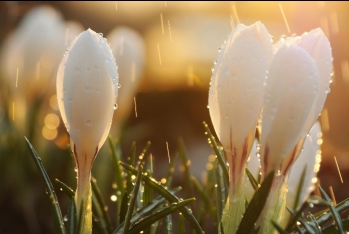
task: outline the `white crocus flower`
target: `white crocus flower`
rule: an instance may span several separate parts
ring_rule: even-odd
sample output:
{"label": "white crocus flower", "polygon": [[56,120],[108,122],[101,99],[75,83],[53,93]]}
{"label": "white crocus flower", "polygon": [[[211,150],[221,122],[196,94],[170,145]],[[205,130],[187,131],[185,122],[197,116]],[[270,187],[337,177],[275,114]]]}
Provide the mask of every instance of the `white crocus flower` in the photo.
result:
{"label": "white crocus flower", "polygon": [[224,232],[229,234],[233,230],[235,231],[244,211],[244,170],[247,158],[250,152],[255,134],[257,122],[259,116],[262,108],[264,91],[267,71],[272,59],[272,45],[269,33],[262,23],[258,22],[248,27],[240,24],[232,31],[220,50],[212,76],[209,94],[209,109],[212,122],[218,137],[223,146],[226,158],[229,163],[230,171],[230,185],[229,200],[227,201],[224,214],[222,218],[223,222]]}
{"label": "white crocus flower", "polygon": [[70,135],[71,147],[76,159],[77,169],[77,184],[76,197],[77,209],[79,210],[81,205],[82,199],[87,196],[90,186],[90,173],[93,162],[99,150],[105,141],[110,129],[117,93],[118,76],[117,69],[111,50],[105,38],[90,29],[88,29],[80,34],[70,45],[59,67],[57,77],[57,94],[59,107],[63,121]]}
{"label": "white crocus flower", "polygon": [[331,69],[331,51],[330,46],[323,37],[321,30],[316,30],[311,33],[305,34],[299,38],[295,37],[291,38],[283,39],[274,46],[274,58],[269,71],[262,115],[261,152],[262,178],[272,171],[278,171],[266,205],[262,214],[263,220],[261,224],[261,232],[270,233],[274,232],[274,227],[269,223],[271,219],[281,224],[283,219],[282,215],[285,209],[285,202],[287,174],[293,162],[297,159],[305,139],[304,138],[319,114],[326,96],[329,83],[330,75],[327,71]]}
{"label": "white crocus flower", "polygon": [[118,103],[117,115],[114,116],[114,124],[116,124],[115,128],[113,127],[114,132],[118,135],[120,134],[120,128],[130,113],[134,100],[143,72],[145,56],[145,47],[142,36],[135,31],[127,27],[117,27],[110,32],[107,37],[114,56],[115,60],[118,65],[119,83],[121,87],[119,91],[119,98],[123,100],[122,102]]}

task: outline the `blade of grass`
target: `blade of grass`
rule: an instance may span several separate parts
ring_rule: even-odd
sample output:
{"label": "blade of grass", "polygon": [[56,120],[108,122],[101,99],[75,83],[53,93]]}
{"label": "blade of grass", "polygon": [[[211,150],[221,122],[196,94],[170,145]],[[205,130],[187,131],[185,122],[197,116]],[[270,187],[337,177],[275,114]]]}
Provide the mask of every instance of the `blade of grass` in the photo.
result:
{"label": "blade of grass", "polygon": [[127,211],[124,225],[123,234],[125,234],[129,232],[130,223],[136,200],[138,192],[141,182],[142,173],[143,167],[142,165],[139,165],[138,170],[136,181],[134,188],[131,194],[130,195],[130,203]]}
{"label": "blade of grass", "polygon": [[318,223],[317,223],[315,218],[314,217],[310,212],[308,215],[309,220],[311,224],[314,228],[316,234],[322,234],[321,228]]}
{"label": "blade of grass", "polygon": [[[331,226],[324,228],[322,231],[323,234],[334,234],[338,233],[338,231],[336,225],[331,225]],[[342,221],[343,225],[343,229],[347,232],[349,231],[349,219],[347,219]]]}
{"label": "blade of grass", "polygon": [[120,223],[123,223],[125,220],[126,215],[128,208],[128,204],[129,196],[126,191],[122,199],[120,211],[120,215],[119,219]]}
{"label": "blade of grass", "polygon": [[70,198],[73,199],[75,195],[75,193],[71,188],[61,181],[56,178],[55,181],[60,187],[63,192]]}
{"label": "blade of grass", "polygon": [[[112,139],[111,136],[108,136],[108,139],[109,145],[111,149],[114,162],[114,168],[115,172],[114,177],[117,187],[117,188],[120,192],[121,193],[119,194],[124,194],[125,190],[124,188],[124,184],[123,180],[122,171],[119,164],[120,159],[117,153],[117,151]],[[121,197],[121,195],[117,198],[120,199]]]}
{"label": "blade of grass", "polygon": [[175,169],[175,165],[177,161],[178,157],[178,153],[176,153],[176,155],[172,158],[171,159],[168,170],[167,169],[166,182],[166,187],[169,188],[170,188],[170,187],[172,180],[172,176],[174,172]]}
{"label": "blade of grass", "polygon": [[206,209],[207,210],[208,210],[213,218],[214,218],[215,215],[215,211],[213,209],[214,206],[211,201],[207,194],[205,193],[203,189],[199,183],[196,179],[195,177],[191,176],[191,181],[193,185],[196,190],[200,195],[204,202]]}
{"label": "blade of grass", "polygon": [[255,191],[259,189],[259,184],[255,178],[254,178],[252,174],[246,166],[245,171],[251,184]]}
{"label": "blade of grass", "polygon": [[188,158],[184,144],[184,143],[182,138],[179,138],[178,143],[179,152],[179,156],[181,161],[181,165],[184,170],[182,171],[184,178],[185,187],[188,193],[189,197],[194,197],[194,193],[192,183],[191,185],[191,180],[190,165],[191,163],[189,159]]}
{"label": "blade of grass", "polygon": [[278,234],[288,234],[290,233],[285,230],[277,223],[272,220],[273,221],[271,221],[276,230],[280,233]]}
{"label": "blade of grass", "polygon": [[305,166],[302,173],[300,180],[298,184],[296,196],[295,201],[293,208],[293,210],[296,210],[300,201],[301,191],[302,193],[305,178],[307,166],[306,164]]}
{"label": "blade of grass", "polygon": [[112,232],[112,228],[110,219],[109,215],[107,211],[107,206],[106,206],[99,188],[97,184],[97,183],[96,179],[92,177],[91,182],[91,183],[93,194],[96,198],[96,201],[100,207],[102,214],[102,216],[104,220],[106,225],[106,229],[108,230],[108,234]]}
{"label": "blade of grass", "polygon": [[[160,186],[161,183],[152,178],[148,177],[149,176],[142,175],[142,180],[152,188],[158,193],[163,196],[170,202],[175,203],[180,201],[181,200],[177,197],[167,189],[165,189],[161,184]],[[190,210],[186,207],[180,207],[179,209],[189,222],[193,228],[193,229],[199,233],[203,232],[199,224],[196,219],[193,215],[191,210]],[[120,162],[120,166],[121,165],[127,170],[134,174],[138,173],[137,172],[134,168],[122,162]]]}
{"label": "blade of grass", "polygon": [[203,122],[203,124],[205,128],[207,134],[209,138],[209,142],[212,148],[213,148],[218,160],[220,165],[221,165],[226,183],[229,184],[229,173],[225,162],[224,157],[221,153],[215,139],[210,130],[205,122]]}
{"label": "blade of grass", "polygon": [[68,212],[67,219],[67,234],[75,234],[77,230],[77,220],[76,207],[74,197],[71,200]]}
{"label": "blade of grass", "polygon": [[163,218],[168,215],[174,212],[179,209],[184,207],[195,200],[196,199],[193,198],[185,200],[177,203],[173,203],[169,206],[159,211],[152,215],[145,218],[141,221],[137,223],[129,230],[128,234],[137,234],[141,231],[146,227],[150,226],[150,225],[158,220]]}
{"label": "blade of grass", "polygon": [[[335,207],[339,214],[349,209],[349,198],[346,199],[335,206]],[[329,211],[327,211],[317,216],[316,217],[317,222],[321,225],[321,224],[325,222],[331,217],[331,212]]]}
{"label": "blade of grass", "polygon": [[97,200],[96,196],[93,195],[92,198],[93,217],[94,224],[93,226],[98,228],[99,232],[102,234],[106,234],[110,233],[107,228],[107,224],[103,216],[102,209],[99,204]]}
{"label": "blade of grass", "polygon": [[47,193],[51,201],[51,205],[53,217],[53,219],[55,231],[57,233],[65,234],[66,232],[64,224],[62,215],[58,201],[57,197],[52,184],[41,161],[41,159],[37,154],[35,150],[29,141],[26,137],[24,137],[28,147],[29,147],[32,157],[40,173],[45,185]]}
{"label": "blade of grass", "polygon": [[149,152],[150,147],[151,143],[152,142],[148,141],[145,147],[139,157],[138,157],[140,161],[140,165],[144,166],[145,163],[145,159],[147,155]]}
{"label": "blade of grass", "polygon": [[268,175],[261,185],[261,186],[255,193],[249,204],[239,225],[238,229],[236,233],[239,234],[249,233],[252,229],[259,216],[260,215],[267,200],[268,195],[273,182],[274,176],[274,171],[273,171],[268,174]]}
{"label": "blade of grass", "polygon": [[184,217],[180,212],[179,217],[179,223],[178,234],[184,234],[185,232]]}
{"label": "blade of grass", "polygon": [[173,233],[172,222],[172,217],[170,213],[169,215],[165,216],[165,233],[167,234],[171,234]]}
{"label": "blade of grass", "polygon": [[[343,229],[343,226],[340,215],[337,210],[336,210],[334,206],[330,205],[329,204],[329,208],[331,212],[334,219],[336,225],[338,229],[338,233],[343,234],[345,233]],[[318,186],[321,194],[328,202],[332,202],[332,201],[327,194],[322,188],[320,185]]]}
{"label": "blade of grass", "polygon": [[287,207],[286,207],[291,214],[292,215],[292,219],[289,222],[286,228],[287,231],[290,232],[291,232],[291,231],[296,225],[297,221],[303,212],[308,206],[308,203],[306,202],[305,201],[297,212],[295,212]]}

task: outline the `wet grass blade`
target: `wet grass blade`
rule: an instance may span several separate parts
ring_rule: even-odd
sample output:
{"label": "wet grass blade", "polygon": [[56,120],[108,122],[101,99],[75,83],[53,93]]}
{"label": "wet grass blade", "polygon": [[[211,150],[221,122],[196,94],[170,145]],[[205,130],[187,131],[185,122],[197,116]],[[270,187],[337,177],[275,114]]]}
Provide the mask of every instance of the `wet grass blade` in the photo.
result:
{"label": "wet grass blade", "polygon": [[145,147],[139,157],[140,163],[140,165],[144,166],[145,162],[145,159],[149,152],[150,146],[151,146],[151,142],[149,141],[148,141]]}
{"label": "wet grass blade", "polygon": [[[343,226],[340,215],[335,207],[331,205],[329,205],[329,208],[331,212],[334,219],[336,225],[338,229],[338,233],[343,234],[345,233],[343,229]],[[318,186],[321,194],[324,198],[326,200],[329,202],[333,202],[332,201],[327,194],[322,188],[320,185]]]}
{"label": "wet grass blade", "polygon": [[277,223],[272,220],[273,221],[271,221],[276,230],[280,233],[278,234],[288,234],[290,233],[285,230]]}
{"label": "wet grass blade", "polygon": [[141,182],[141,181],[143,166],[139,164],[137,176],[134,188],[130,196],[130,204],[129,204],[125,219],[124,228],[122,233],[124,234],[129,233],[129,231],[130,223],[134,208],[137,197],[137,196]]}
{"label": "wet grass blade", "polygon": [[255,192],[253,197],[250,202],[239,225],[238,229],[236,233],[239,234],[249,233],[252,229],[259,216],[260,215],[267,200],[268,195],[273,182],[274,176],[274,171],[270,172],[261,185],[261,187]]}
{"label": "wet grass blade", "polygon": [[259,184],[255,178],[254,178],[252,174],[246,166],[245,171],[251,184],[255,191],[258,190],[259,186]]}
{"label": "wet grass blade", "polygon": [[61,181],[56,178],[55,181],[60,187],[61,189],[69,198],[74,199],[75,193],[71,188]]}
{"label": "wet grass blade", "polygon": [[224,183],[222,183],[222,179],[220,171],[222,170],[216,161],[215,166],[215,168],[214,166],[216,173],[215,177],[216,181],[215,185],[216,199],[217,215],[218,229],[218,233],[223,233],[223,230],[221,220],[222,215],[226,200],[227,197],[224,191]]}
{"label": "wet grass blade", "polygon": [[77,213],[74,197],[71,200],[68,212],[67,219],[67,234],[76,234],[77,230],[77,216],[76,211]]}
{"label": "wet grass blade", "polygon": [[172,217],[170,213],[169,215],[165,216],[164,221],[165,219],[165,233],[167,234],[171,234],[173,233],[172,222]]}
{"label": "wet grass blade", "polygon": [[286,228],[287,231],[290,232],[291,232],[291,230],[295,227],[298,220],[301,216],[304,210],[307,208],[308,204],[307,202],[304,202],[300,209],[296,212],[295,212],[287,207],[288,211],[291,213],[292,217],[292,218],[289,222]]}
{"label": "wet grass blade", "polygon": [[184,217],[181,213],[179,215],[178,234],[184,234],[185,232]]}
{"label": "wet grass blade", "polygon": [[106,234],[110,233],[107,229],[107,224],[103,216],[102,209],[99,204],[97,200],[96,196],[93,195],[92,198],[93,217],[93,225],[94,227],[98,227],[99,232],[102,234]]}
{"label": "wet grass blade", "polygon": [[169,206],[159,211],[152,215],[145,218],[141,221],[135,224],[134,225],[127,233],[128,234],[137,234],[144,229],[157,221],[163,218],[181,208],[183,208],[195,200],[196,199],[193,198],[185,200],[177,203],[173,203]]}
{"label": "wet grass blade", "polygon": [[[336,225],[331,225],[331,226],[324,228],[322,231],[323,234],[337,234],[338,232]],[[343,225],[343,229],[347,232],[349,231],[349,219],[345,219],[347,220],[342,220]]]}
{"label": "wet grass blade", "polygon": [[[341,213],[349,209],[349,198],[346,199],[335,206],[335,209],[339,212],[337,213]],[[323,223],[327,221],[331,216],[331,211],[327,211],[317,216],[316,217],[317,222],[321,225]]]}
{"label": "wet grass blade", "polygon": [[129,197],[127,192],[125,192],[123,197],[122,199],[119,217],[120,224],[121,222],[122,224],[125,220],[126,215],[128,208],[128,203]]}
{"label": "wet grass blade", "polygon": [[[108,138],[109,145],[111,149],[114,162],[114,168],[115,172],[114,177],[115,183],[116,181],[117,188],[120,192],[120,194],[124,194],[125,191],[124,186],[123,180],[122,171],[119,164],[120,159],[117,152],[116,148],[110,135]],[[118,199],[122,198],[119,195]]]}
{"label": "wet grass blade", "polygon": [[[136,158],[136,144],[134,141],[131,146],[130,152],[127,161],[128,161],[128,165],[131,165],[136,168],[135,162]],[[127,173],[127,179],[126,183],[127,193],[130,195],[133,189],[132,181],[133,181],[131,173]]]}
{"label": "wet grass blade", "polygon": [[296,196],[295,201],[293,208],[293,210],[296,210],[300,201],[301,191],[302,193],[305,178],[307,166],[306,164],[305,166],[302,173],[300,180],[298,184]]}
{"label": "wet grass blade", "polygon": [[41,161],[41,159],[37,154],[37,153],[29,141],[26,137],[24,137],[27,144],[30,150],[33,159],[43,179],[46,189],[46,190],[51,202],[51,206],[52,210],[55,233],[59,233],[64,234],[66,233],[66,230],[64,224],[62,215],[58,201],[57,197],[52,184]]}
{"label": "wet grass blade", "polygon": [[[148,177],[149,176],[142,175],[142,180],[152,188],[158,193],[163,196],[170,202],[172,203],[176,203],[180,201],[181,200],[177,197],[167,189],[165,189],[161,184],[160,186],[161,183],[152,178]],[[203,232],[198,222],[190,210],[186,207],[180,207],[179,209],[191,225],[196,232],[201,233]],[[132,167],[122,162],[120,162],[120,166],[121,165],[127,170],[134,174],[137,174],[137,170],[136,170]]]}
{"label": "wet grass blade", "polygon": [[314,229],[316,234],[322,234],[321,228],[318,223],[317,223],[315,218],[314,217],[310,212],[308,215],[308,217],[310,222]]}
{"label": "wet grass blade", "polygon": [[112,228],[110,219],[109,215],[107,211],[107,206],[106,206],[99,188],[97,184],[96,179],[92,177],[91,181],[92,191],[96,199],[95,202],[98,203],[99,206],[102,213],[102,218],[104,219],[106,226],[107,231],[108,229],[108,233],[112,233]]}
{"label": "wet grass blade", "polygon": [[203,122],[206,132],[209,138],[209,142],[211,146],[212,146],[217,157],[220,165],[223,171],[224,177],[226,181],[226,182],[229,186],[229,173],[225,162],[224,157],[221,153],[218,147],[215,139],[210,130],[205,122]]}
{"label": "wet grass blade", "polygon": [[191,181],[194,186],[194,187],[196,190],[200,195],[203,200],[204,203],[207,211],[208,209],[210,213],[213,218],[215,217],[215,211],[213,209],[214,206],[211,201],[207,194],[205,193],[203,189],[199,183],[196,179],[196,178],[192,176],[191,179]]}
{"label": "wet grass blade", "polygon": [[194,193],[192,184],[191,183],[191,178],[190,165],[191,163],[189,159],[188,158],[184,144],[183,140],[181,137],[178,141],[179,155],[181,161],[181,165],[184,170],[182,171],[184,178],[185,187],[190,197],[194,197]]}

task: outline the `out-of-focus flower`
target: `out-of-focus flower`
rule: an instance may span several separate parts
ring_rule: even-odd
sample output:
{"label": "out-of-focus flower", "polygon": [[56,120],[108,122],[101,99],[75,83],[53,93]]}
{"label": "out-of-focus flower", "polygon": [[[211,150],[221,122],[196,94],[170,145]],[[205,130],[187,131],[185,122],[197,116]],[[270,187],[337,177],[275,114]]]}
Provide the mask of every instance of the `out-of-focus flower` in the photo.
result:
{"label": "out-of-focus flower", "polygon": [[70,45],[59,67],[57,77],[57,95],[60,112],[65,125],[70,136],[71,147],[76,159],[77,169],[77,185],[76,198],[77,208],[80,209],[81,202],[88,192],[90,185],[90,173],[93,162],[99,150],[105,141],[110,129],[112,117],[115,107],[115,102],[117,95],[118,85],[118,77],[117,68],[109,46],[105,38],[93,31],[89,29],[80,34]]}
{"label": "out-of-focus flower", "polygon": [[243,25],[238,25],[230,34],[227,41],[220,50],[212,76],[211,85],[209,93],[209,108],[211,119],[218,137],[223,146],[226,158],[229,163],[230,173],[230,186],[229,201],[227,201],[223,218],[223,222],[224,232],[229,233],[233,230],[236,230],[238,224],[244,211],[244,168],[253,143],[258,119],[262,108],[267,71],[272,59],[272,45],[269,33],[262,23],[258,22],[248,27]]}
{"label": "out-of-focus flower", "polygon": [[119,91],[119,98],[123,100],[122,102],[118,103],[117,113],[114,117],[114,122],[117,126],[112,129],[119,136],[120,127],[128,116],[129,115],[133,105],[135,95],[143,73],[144,60],[145,56],[145,51],[143,39],[136,31],[126,27],[117,27],[110,32],[107,37],[111,47],[115,60],[118,65],[119,81],[121,87]]}
{"label": "out-of-focus flower", "polygon": [[32,10],[26,14],[18,28],[11,34],[7,38],[3,46],[1,54],[1,68],[8,80],[8,86],[13,93],[17,89],[21,90],[22,95],[26,93],[34,95],[39,95],[46,91],[46,86],[49,82],[48,77],[55,71],[64,52],[65,24],[59,12],[48,6],[40,6]]}

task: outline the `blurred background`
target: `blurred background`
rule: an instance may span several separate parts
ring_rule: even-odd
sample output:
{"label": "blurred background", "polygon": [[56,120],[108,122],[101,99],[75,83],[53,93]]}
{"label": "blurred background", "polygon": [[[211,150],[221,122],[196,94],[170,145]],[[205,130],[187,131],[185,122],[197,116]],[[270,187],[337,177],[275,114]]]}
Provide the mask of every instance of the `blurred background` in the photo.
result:
{"label": "blurred background", "polygon": [[[0,233],[52,233],[53,229],[44,186],[23,139],[24,134],[28,137],[40,155],[51,179],[58,178],[75,189],[74,162],[67,151],[68,135],[60,118],[55,93],[55,83],[57,68],[69,43],[80,33],[89,28],[104,35],[110,43],[119,68],[121,86],[111,132],[112,138],[119,139],[124,159],[134,140],[137,145],[137,153],[140,154],[147,141],[151,142],[151,153],[154,160],[154,177],[159,179],[165,175],[169,156],[174,156],[178,147],[178,140],[181,136],[186,147],[193,174],[200,180],[212,151],[207,142],[202,122],[206,121],[213,130],[207,107],[208,91],[212,68],[220,47],[231,31],[239,22],[248,25],[260,20],[277,42],[282,35],[300,34],[320,26],[330,40],[334,59],[333,68],[334,76],[323,112],[319,119],[323,130],[322,162],[318,176],[321,184],[326,190],[332,185],[337,202],[349,196],[349,105],[345,104],[349,98],[349,2],[185,2],[118,2],[0,2],[0,217]],[[107,142],[96,159],[92,173],[97,178],[108,205],[112,206],[111,165],[112,159]],[[67,213],[68,199],[58,191],[63,215]],[[181,185],[181,177],[178,172],[173,185]],[[343,181],[339,179],[339,167]]]}

